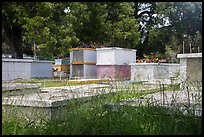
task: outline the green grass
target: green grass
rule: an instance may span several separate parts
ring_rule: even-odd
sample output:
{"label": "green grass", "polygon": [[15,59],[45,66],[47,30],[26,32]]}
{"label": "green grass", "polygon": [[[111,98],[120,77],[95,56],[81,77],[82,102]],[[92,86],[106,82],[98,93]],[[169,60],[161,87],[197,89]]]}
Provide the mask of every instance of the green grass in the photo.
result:
{"label": "green grass", "polygon": [[[123,89],[118,89],[118,90],[115,94],[113,98],[112,96],[112,101],[120,101],[131,98],[142,97],[148,94],[151,94],[163,91],[179,91],[180,87],[179,88],[179,84],[174,84],[176,85],[167,85],[167,86],[163,88],[163,86],[160,90],[160,88],[151,89],[143,90],[134,89],[130,88],[129,90],[129,88],[125,90]],[[137,86],[142,86],[142,83],[138,84],[137,82]]]}
{"label": "green grass", "polygon": [[[5,135],[196,135],[202,133],[202,121],[200,117],[193,116],[189,115],[184,115],[179,111],[173,111],[170,109],[159,107],[154,107],[150,106],[146,107],[142,106],[138,107],[122,106],[117,105],[117,102],[125,99],[135,97],[140,97],[152,93],[158,92],[164,90],[168,90],[177,91],[178,85],[165,87],[164,89],[140,90],[117,89],[117,92],[112,92],[106,95],[99,95],[95,97],[88,101],[80,101],[77,99],[70,102],[70,104],[65,107],[66,115],[64,119],[51,120],[45,123],[40,123],[32,122],[32,120],[20,119],[11,115],[7,115],[2,117],[2,134]],[[109,109],[103,106],[108,102],[114,102],[119,110]],[[46,83],[57,85],[57,83],[50,80],[49,82],[47,79]]]}
{"label": "green grass", "polygon": [[19,135],[23,134],[30,135],[192,135],[201,134],[201,119],[194,117],[188,117],[181,114],[173,113],[170,115],[166,115],[166,110],[159,108],[154,107],[152,108],[142,108],[144,107],[137,108],[125,106],[120,107],[120,111],[115,111],[107,110],[102,107],[89,107],[85,109],[79,109],[75,111],[71,111],[63,121],[49,121],[46,125],[24,124],[17,119],[3,121],[2,126],[2,134],[7,135],[11,134]]}
{"label": "green grass", "polygon": [[[98,83],[96,82],[100,80],[93,81],[95,80],[92,81],[84,82],[68,82],[68,79],[64,79],[60,80],[59,78],[53,78],[51,79],[38,79],[24,80],[14,81],[17,83],[41,83],[41,88],[48,87],[56,87],[65,86],[76,85],[91,84]],[[106,80],[102,80],[100,81],[104,81]]]}
{"label": "green grass", "polygon": [[68,86],[72,84],[67,84],[67,80],[66,79],[62,80],[56,79],[57,78],[53,79],[36,79],[26,80],[20,81],[16,81],[16,83],[41,83],[41,88],[48,87],[55,87],[64,86]]}

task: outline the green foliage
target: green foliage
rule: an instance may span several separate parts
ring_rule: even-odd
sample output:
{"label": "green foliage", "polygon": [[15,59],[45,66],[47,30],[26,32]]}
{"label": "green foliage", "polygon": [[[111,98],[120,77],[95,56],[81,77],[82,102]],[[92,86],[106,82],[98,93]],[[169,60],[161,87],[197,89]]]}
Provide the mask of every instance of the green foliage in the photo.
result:
{"label": "green foliage", "polygon": [[72,21],[73,26],[78,38],[80,39],[80,42],[88,44],[99,45],[114,46],[121,47],[125,47],[129,48],[138,44],[139,40],[139,33],[135,30],[138,30],[139,26],[139,25],[138,21],[134,18],[133,13],[133,8],[130,4],[130,3],[125,2],[121,3],[99,3],[93,2],[95,3],[72,3],[70,6],[71,13],[74,17]]}
{"label": "green foliage", "polygon": [[28,122],[23,125],[22,122],[17,119],[9,120],[4,120],[2,124],[3,129],[2,130],[2,135],[196,135],[201,134],[201,119],[194,117],[187,117],[183,115],[178,112],[171,112],[171,116],[166,114],[172,110],[165,109],[158,107],[136,107],[121,106],[119,111],[113,111],[104,109],[102,106],[94,106],[95,101],[91,104],[93,105],[81,104],[79,108],[78,105],[73,103],[75,110],[69,111],[69,113],[65,119],[61,121],[50,121],[45,124],[38,124],[32,123]]}
{"label": "green foliage", "polygon": [[111,7],[113,11],[116,11],[112,13],[109,13],[109,17],[108,20],[110,24],[110,28],[109,32],[111,35],[111,46],[115,46],[127,48],[135,48],[135,47],[139,42],[139,32],[137,31],[139,28],[139,24],[138,20],[135,19],[133,13],[133,6],[129,3],[124,2],[122,3],[112,3],[107,6],[112,6],[108,8],[110,9]]}
{"label": "green foliage", "polygon": [[[155,20],[154,25],[150,23],[146,24],[146,28],[147,32],[145,42],[142,44],[138,45],[138,50],[142,50],[142,54],[147,53],[145,54],[149,54],[152,52],[159,52],[163,54],[166,52],[164,47],[170,47],[173,51],[177,53],[181,53],[182,52],[182,48],[183,40],[185,43],[185,48],[186,46],[185,52],[189,52],[189,45],[190,41],[188,40],[191,40],[192,47],[193,47],[197,49],[198,46],[195,41],[195,36],[201,32],[202,30],[202,3],[200,2],[156,2],[156,7],[153,11],[158,14],[155,15]],[[192,50],[195,52],[197,50]],[[153,14],[149,14],[152,15],[153,17]]]}
{"label": "green foliage", "polygon": [[[158,52],[164,55],[166,46],[179,53],[182,51],[182,42],[185,41],[187,46],[192,41],[193,51],[196,51],[196,47],[202,43],[201,39],[202,33],[202,2],[118,2],[2,2],[2,42],[4,46],[15,46],[21,42],[21,41],[11,44],[14,42],[9,34],[16,28],[18,30],[22,30],[22,37],[20,32],[18,39],[22,38],[22,43],[25,52],[31,54],[34,49],[32,49],[34,42],[37,46],[37,56],[44,56],[51,59],[56,56],[60,56],[65,57],[69,56],[69,52],[68,48],[78,46],[82,43],[92,45],[100,45],[121,47],[128,48],[133,48],[138,50],[138,55],[149,54],[152,52]],[[143,28],[140,24],[140,21],[147,23]],[[64,9],[70,9],[65,14]],[[9,48],[4,48],[2,49],[9,50]],[[145,39],[143,43],[139,42]],[[203,48],[200,45],[200,50]]]}
{"label": "green foliage", "polygon": [[193,45],[194,41],[193,39],[197,33],[202,31],[202,12],[201,14],[202,8],[202,3],[200,2],[173,2],[175,3],[170,3],[165,5],[168,6],[165,16],[169,18],[170,25],[171,29],[170,29],[169,33],[171,33],[171,37],[170,41],[172,49],[177,50],[179,54],[182,50],[182,42],[186,40],[185,44],[188,45],[186,48],[188,47],[191,42],[192,46],[196,46],[198,45]]}
{"label": "green foliage", "polygon": [[[44,2],[46,3],[38,3],[36,6],[37,10],[37,14],[34,17],[26,19],[26,24],[24,25],[23,26],[25,30],[24,41],[28,44],[32,46],[35,43],[37,46],[37,55],[41,56],[45,56],[49,58],[54,58],[52,57],[59,56],[64,57],[68,56],[68,48],[70,48],[72,44],[74,44],[78,42],[78,40],[73,32],[72,24],[69,24],[70,17],[65,14],[63,10],[64,4],[60,3],[50,3]],[[46,14],[43,13],[46,11]]]}

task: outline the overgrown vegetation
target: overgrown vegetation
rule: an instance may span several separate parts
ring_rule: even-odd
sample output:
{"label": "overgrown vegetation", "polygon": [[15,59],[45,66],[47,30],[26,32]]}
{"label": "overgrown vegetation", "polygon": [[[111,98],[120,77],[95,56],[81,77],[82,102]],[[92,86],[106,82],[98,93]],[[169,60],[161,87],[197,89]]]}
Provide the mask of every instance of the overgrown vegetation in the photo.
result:
{"label": "overgrown vegetation", "polygon": [[12,118],[8,120],[3,120],[2,125],[2,134],[7,134],[20,135],[24,134],[29,135],[156,135],[192,135],[201,134],[201,119],[196,117],[190,117],[180,114],[173,113],[168,116],[163,108],[137,108],[125,106],[121,107],[119,111],[106,110],[101,107],[95,107],[91,106],[76,111],[70,112],[63,121],[51,121],[43,125],[39,124],[39,125],[32,124],[28,125],[17,119]]}
{"label": "overgrown vegetation", "polygon": [[[184,115],[181,111],[157,106],[152,106],[144,107],[146,106],[133,107],[125,105],[117,105],[119,101],[129,98],[136,97],[140,97],[147,94],[157,92],[164,90],[169,90],[178,91],[178,85],[175,86],[171,85],[171,87],[165,87],[165,89],[142,90],[138,89],[132,90],[123,90],[117,87],[118,92],[112,92],[111,90],[109,94],[99,95],[95,97],[90,100],[86,100],[82,101],[79,99],[72,100],[64,109],[66,113],[65,117],[62,119],[52,119],[44,123],[39,123],[35,120],[22,118],[22,120],[18,120],[20,119],[11,115],[3,115],[2,124],[2,134],[5,135],[72,135],[194,135],[201,134],[202,130],[201,121],[201,117],[194,116],[190,114]],[[137,83],[133,85],[137,87],[143,83]],[[114,104],[109,106],[108,104]]]}

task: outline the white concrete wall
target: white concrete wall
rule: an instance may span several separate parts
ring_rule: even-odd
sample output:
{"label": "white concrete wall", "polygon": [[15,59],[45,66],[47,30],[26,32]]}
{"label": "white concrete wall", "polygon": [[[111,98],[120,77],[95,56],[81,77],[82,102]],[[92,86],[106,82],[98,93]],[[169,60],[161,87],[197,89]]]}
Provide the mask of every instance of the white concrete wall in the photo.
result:
{"label": "white concrete wall", "polygon": [[74,50],[70,52],[70,62],[83,62],[84,60],[83,50]]}
{"label": "white concrete wall", "polygon": [[131,66],[131,80],[140,81],[154,81],[154,67],[153,65],[155,64],[149,63],[141,63],[143,64],[137,63],[132,63]]}
{"label": "white concrete wall", "polygon": [[98,48],[96,49],[97,53],[97,64],[95,65],[127,65],[131,63],[135,63],[136,59],[136,50],[120,48],[112,47],[110,48]]}
{"label": "white concrete wall", "polygon": [[72,65],[71,63],[70,68],[70,78],[80,78],[89,79],[93,79],[97,78],[97,72],[96,74],[97,70],[97,66],[95,65],[84,64],[78,65]]}
{"label": "white concrete wall", "polygon": [[135,63],[136,59],[136,51],[134,50],[121,49],[117,49],[113,51],[115,51],[115,64],[118,65],[129,65],[131,63]]}
{"label": "white concrete wall", "polygon": [[84,78],[87,79],[96,79],[97,77],[97,66],[95,65],[84,65]]}
{"label": "white concrete wall", "polygon": [[115,65],[115,54],[114,50],[103,50],[102,48],[100,49],[100,48],[95,50],[97,50],[97,58],[96,65]]}
{"label": "white concrete wall", "polygon": [[52,66],[52,62],[42,62],[38,61],[40,62],[33,62],[31,65],[31,77],[34,78],[51,78],[53,77]]}
{"label": "white concrete wall", "polygon": [[[32,61],[34,60],[16,59],[2,59],[2,81],[8,81],[13,80],[19,78],[26,79],[30,79],[34,77],[32,76],[45,77],[52,77],[52,63],[51,61],[47,62],[46,60],[47,64],[39,61],[39,63],[35,63]],[[33,63],[36,64],[34,66]]]}
{"label": "white concrete wall", "polygon": [[180,64],[169,64],[169,77],[180,77]]}
{"label": "white concrete wall", "polygon": [[[171,83],[171,78],[174,77],[178,79],[179,79],[178,72],[179,74],[180,68],[180,64],[161,63],[160,63],[131,63],[131,80],[142,81],[147,81],[153,83],[160,81],[166,83]],[[179,82],[178,80],[174,82]]]}
{"label": "white concrete wall", "polygon": [[96,62],[96,50],[83,50],[84,62]]}
{"label": "white concrete wall", "polygon": [[177,57],[178,58],[180,59],[180,72],[182,81],[184,81],[188,79],[188,80],[193,81],[195,80],[202,81],[202,53],[190,53],[186,54],[178,54]]}
{"label": "white concrete wall", "polygon": [[19,59],[2,59],[2,81],[8,81],[13,80],[18,78],[27,79],[31,79],[31,63],[33,63],[29,60],[26,60],[22,61]]}
{"label": "white concrete wall", "polygon": [[168,79],[169,77],[169,66],[167,65],[158,64],[154,64],[154,69],[153,67],[154,71],[153,69],[154,73],[154,79]]}
{"label": "white concrete wall", "polygon": [[[70,64],[70,71],[69,69],[70,73],[70,78],[73,78],[73,66],[74,65]],[[70,58],[70,63],[71,61],[71,56]]]}
{"label": "white concrete wall", "polygon": [[[70,51],[70,63],[73,62],[73,51]],[[70,67],[71,69],[71,66]]]}
{"label": "white concrete wall", "polygon": [[75,51],[71,51],[70,54],[70,62],[96,62],[96,50],[73,50]]}
{"label": "white concrete wall", "polygon": [[180,90],[185,89],[188,87],[190,88],[194,88],[194,90],[202,89],[202,53],[189,53],[185,54],[178,54],[177,57],[180,61],[180,77],[181,83],[180,87],[182,89]]}
{"label": "white concrete wall", "polygon": [[70,78],[77,78],[75,77],[79,78],[83,78],[84,74],[84,65],[80,64],[81,65],[70,64]]}

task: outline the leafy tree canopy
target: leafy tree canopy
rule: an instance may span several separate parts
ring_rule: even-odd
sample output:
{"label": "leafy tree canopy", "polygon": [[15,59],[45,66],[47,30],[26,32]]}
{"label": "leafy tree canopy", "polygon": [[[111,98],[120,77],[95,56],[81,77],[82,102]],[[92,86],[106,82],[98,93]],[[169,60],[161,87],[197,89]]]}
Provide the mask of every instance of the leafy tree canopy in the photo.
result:
{"label": "leafy tree canopy", "polygon": [[[202,2],[2,2],[2,46],[3,52],[11,52],[15,58],[23,58],[22,53],[32,54],[36,51],[37,56],[44,56],[52,59],[53,57],[60,56],[65,57],[69,55],[69,48],[80,46],[81,44],[85,44],[97,46],[103,45],[137,49],[138,54],[141,58],[145,54],[149,54],[158,52],[163,54],[168,55],[166,52],[172,51],[178,53],[182,52],[183,42],[186,47],[191,44],[194,52],[198,46],[201,51],[202,47]],[[184,51],[189,52],[187,47]],[[35,44],[37,48],[33,48]]]}

